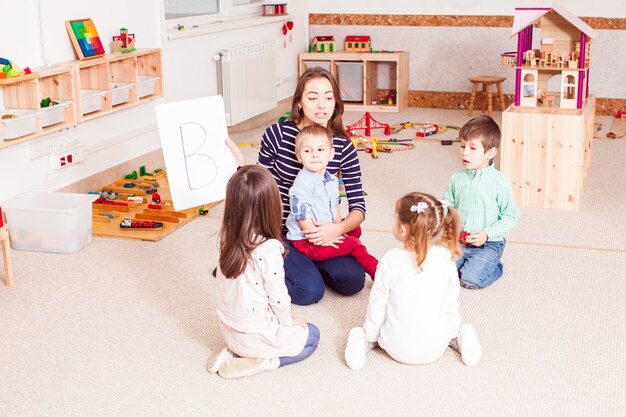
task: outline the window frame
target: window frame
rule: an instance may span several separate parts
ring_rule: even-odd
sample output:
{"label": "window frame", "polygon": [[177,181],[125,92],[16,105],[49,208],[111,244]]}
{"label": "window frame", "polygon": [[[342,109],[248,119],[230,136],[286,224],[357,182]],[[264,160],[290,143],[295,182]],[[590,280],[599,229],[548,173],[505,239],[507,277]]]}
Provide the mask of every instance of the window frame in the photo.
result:
{"label": "window frame", "polygon": [[218,8],[218,12],[193,16],[189,16],[169,19],[165,17],[165,2],[168,0],[163,0],[163,16],[167,30],[175,28],[179,25],[187,27],[191,27],[208,24],[218,23],[238,19],[262,16],[262,8],[263,0],[251,0],[255,3],[240,5],[233,5],[233,0],[216,0]]}

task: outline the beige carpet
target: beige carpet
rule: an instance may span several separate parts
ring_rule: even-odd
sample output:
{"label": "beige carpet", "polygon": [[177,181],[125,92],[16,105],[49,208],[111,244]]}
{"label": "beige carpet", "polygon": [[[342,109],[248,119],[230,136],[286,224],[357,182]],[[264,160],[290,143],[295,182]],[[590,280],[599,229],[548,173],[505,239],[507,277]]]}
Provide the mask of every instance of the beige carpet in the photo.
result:
{"label": "beige carpet", "polygon": [[[205,372],[206,359],[222,344],[214,308],[216,285],[209,272],[217,261],[216,244],[221,208],[195,220],[157,243],[98,238],[78,253],[67,255],[14,251],[15,287],[0,286],[0,417],[45,416],[406,416],[508,416],[624,417],[626,408],[626,174],[626,141],[594,141],[593,166],[581,209],[577,212],[523,208],[520,225],[511,236],[504,256],[505,276],[486,290],[461,292],[461,314],[476,327],[485,352],[482,362],[474,368],[465,367],[455,353],[449,350],[439,362],[423,366],[398,365],[381,351],[372,352],[363,371],[350,371],[342,360],[347,331],[362,321],[371,284],[357,296],[341,297],[329,290],[318,305],[293,308],[294,314],[317,324],[322,333],[319,349],[305,362],[242,380],[229,381]],[[363,241],[377,257],[396,244],[390,231],[394,199],[408,191],[422,190],[441,195],[450,174],[458,168],[458,148],[420,142],[414,151],[382,156],[377,160],[361,155],[368,208]],[[375,114],[380,121],[429,121],[460,125],[468,119],[464,112],[411,109],[397,115]],[[233,136],[240,142],[258,140],[260,129]],[[243,148],[248,161],[255,162],[257,149]],[[353,122],[362,114],[347,114],[346,122]]]}

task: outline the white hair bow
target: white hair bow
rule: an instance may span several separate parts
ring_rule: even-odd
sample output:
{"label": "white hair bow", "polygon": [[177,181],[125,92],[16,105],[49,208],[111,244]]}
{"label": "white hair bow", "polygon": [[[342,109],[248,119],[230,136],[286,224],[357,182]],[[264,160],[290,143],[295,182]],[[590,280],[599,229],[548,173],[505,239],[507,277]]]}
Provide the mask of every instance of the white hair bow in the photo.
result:
{"label": "white hair bow", "polygon": [[442,206],[444,212],[444,216],[447,216],[448,212],[448,208],[451,204],[448,200],[442,199],[440,200],[439,200]]}
{"label": "white hair bow", "polygon": [[429,205],[425,202],[420,202],[416,204],[418,205],[412,205],[410,209],[411,212],[424,213],[428,206]]}

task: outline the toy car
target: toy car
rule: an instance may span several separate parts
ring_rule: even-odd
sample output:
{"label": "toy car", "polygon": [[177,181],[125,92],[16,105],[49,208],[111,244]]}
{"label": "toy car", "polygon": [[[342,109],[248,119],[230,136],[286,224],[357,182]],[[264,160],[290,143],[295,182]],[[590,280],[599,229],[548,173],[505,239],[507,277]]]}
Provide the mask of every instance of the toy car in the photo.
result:
{"label": "toy car", "polygon": [[150,229],[159,228],[163,228],[163,222],[147,221],[142,221],[134,220],[129,217],[125,217],[120,223],[120,228],[152,228]]}
{"label": "toy car", "polygon": [[438,125],[434,124],[426,124],[418,128],[416,135],[418,137],[424,137],[429,136],[435,134],[439,131],[439,129]]}

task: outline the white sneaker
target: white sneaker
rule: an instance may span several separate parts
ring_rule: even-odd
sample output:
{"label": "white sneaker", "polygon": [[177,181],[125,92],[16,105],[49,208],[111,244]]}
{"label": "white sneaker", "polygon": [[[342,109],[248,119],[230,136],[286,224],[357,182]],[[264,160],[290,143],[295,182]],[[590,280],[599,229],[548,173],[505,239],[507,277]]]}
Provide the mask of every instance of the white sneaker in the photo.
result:
{"label": "white sneaker", "polygon": [[361,327],[355,327],[350,330],[345,352],[345,360],[348,367],[354,370],[358,370],[363,368],[365,364],[366,354],[366,339],[365,330]]}
{"label": "white sneaker", "polygon": [[226,345],[224,345],[221,350],[212,356],[209,360],[207,364],[207,369],[209,373],[217,373],[222,364],[229,359],[233,358],[234,354],[230,351]]}
{"label": "white sneaker", "polygon": [[468,366],[474,366],[480,362],[482,355],[482,349],[477,337],[476,329],[471,324],[463,323],[459,329],[459,333],[457,338],[459,350],[464,364]]}
{"label": "white sneaker", "polygon": [[264,359],[250,358],[231,358],[222,364],[222,365],[219,369],[219,375],[224,378],[229,379],[234,379],[248,376],[279,368],[280,362],[278,359],[262,358]]}

